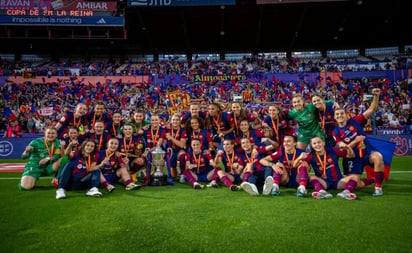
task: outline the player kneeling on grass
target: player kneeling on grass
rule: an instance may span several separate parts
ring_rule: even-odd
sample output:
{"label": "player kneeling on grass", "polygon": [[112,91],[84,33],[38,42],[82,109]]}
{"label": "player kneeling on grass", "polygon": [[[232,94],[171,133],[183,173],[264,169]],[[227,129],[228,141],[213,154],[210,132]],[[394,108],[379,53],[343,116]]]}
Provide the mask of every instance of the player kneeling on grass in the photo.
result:
{"label": "player kneeling on grass", "polygon": [[201,189],[205,186],[198,182],[209,182],[218,179],[215,167],[216,166],[212,156],[207,152],[202,151],[201,146],[201,141],[198,139],[191,139],[191,149],[186,155],[186,164],[185,169],[183,172],[187,181],[192,184],[194,189]]}
{"label": "player kneeling on grass", "polygon": [[355,176],[351,176],[343,177],[340,170],[338,161],[339,157],[353,158],[355,155],[353,149],[348,145],[341,145],[340,148],[330,147],[326,147],[325,142],[319,137],[315,137],[310,140],[310,143],[312,152],[308,154],[304,152],[295,160],[295,165],[296,165],[303,161],[311,164],[312,168],[314,169],[315,175],[310,177],[310,181],[315,191],[312,193],[312,197],[316,199],[325,199],[332,198],[332,194],[328,193],[325,189],[345,189],[336,195],[339,197],[350,200],[356,199],[356,195],[352,191],[356,189],[358,183]]}
{"label": "player kneeling on grass", "polygon": [[[296,167],[293,166],[296,159],[304,150],[296,148],[297,142],[297,137],[290,135],[285,135],[283,142],[283,148],[264,158],[260,160],[260,163],[273,169],[273,177],[274,183],[272,191],[272,195],[280,195],[279,185],[283,185],[289,187],[297,187],[297,197],[305,197],[307,193],[306,187],[308,179],[308,165],[306,162],[302,162]],[[274,161],[278,161],[275,164]]]}
{"label": "player kneeling on grass", "polygon": [[20,190],[28,190],[33,189],[37,180],[42,176],[49,176],[54,174],[55,172],[53,169],[53,162],[61,157],[61,149],[60,142],[57,138],[57,130],[54,128],[47,128],[45,131],[45,137],[39,138],[32,140],[23,153],[22,156],[23,159],[28,158],[21,180],[18,186]]}
{"label": "player kneeling on grass", "polygon": [[[234,148],[234,141],[230,139],[225,139],[223,142],[223,151],[219,150],[216,157],[215,162],[217,164],[221,163],[223,168],[217,170],[217,174],[222,183],[223,183],[229,188],[233,191],[237,191],[241,188],[239,186],[234,184],[234,182],[238,184],[242,182],[241,178],[243,170],[243,166],[239,165],[240,156]],[[216,187],[217,185],[215,181],[212,181],[207,187]]]}
{"label": "player kneeling on grass", "polygon": [[61,169],[58,184],[58,188],[56,192],[56,199],[61,199],[66,198],[66,189],[70,189],[75,190],[85,189],[89,188],[89,191],[85,194],[88,196],[100,197],[102,195],[100,191],[99,193],[98,187],[100,183],[100,171],[97,167],[95,162],[94,157],[96,146],[95,142],[89,139],[85,139],[82,144],[80,150],[69,154],[69,162],[64,165]]}
{"label": "player kneeling on grass", "polygon": [[144,146],[145,146],[143,137],[139,136],[133,135],[133,125],[129,122],[123,126],[123,137],[119,138],[119,149],[121,154],[129,158],[130,157],[128,165],[130,169],[130,175],[133,182],[137,182],[138,181],[136,173],[140,171],[146,167],[146,159],[143,154]]}
{"label": "player kneeling on grass", "polygon": [[[170,128],[167,128],[166,136],[167,150],[168,150],[170,159],[169,158],[170,163],[171,177],[174,178],[181,175],[185,167],[186,150],[185,152],[186,147],[187,137],[186,130],[180,126],[180,114],[174,114],[171,118],[171,123]],[[179,160],[179,169],[177,166]]]}
{"label": "player kneeling on grass", "polygon": [[97,164],[97,168],[101,169],[100,182],[104,188],[105,187],[110,194],[115,188],[114,184],[118,183],[121,178],[126,185],[125,189],[130,190],[139,189],[140,185],[132,182],[128,169],[129,160],[127,156],[122,158],[118,150],[119,146],[119,140],[115,138],[111,138],[107,144],[107,148],[98,152],[96,158]]}
{"label": "player kneeling on grass", "polygon": [[243,190],[251,195],[259,195],[258,185],[263,185],[262,195],[269,195],[272,191],[274,185],[274,181],[272,175],[272,168],[263,166],[259,161],[266,155],[266,151],[263,150],[263,153],[259,152],[255,149],[252,149],[250,139],[244,137],[241,141],[241,146],[244,153],[239,155],[244,162],[241,162],[240,165],[244,166],[244,170],[242,180],[241,187]]}

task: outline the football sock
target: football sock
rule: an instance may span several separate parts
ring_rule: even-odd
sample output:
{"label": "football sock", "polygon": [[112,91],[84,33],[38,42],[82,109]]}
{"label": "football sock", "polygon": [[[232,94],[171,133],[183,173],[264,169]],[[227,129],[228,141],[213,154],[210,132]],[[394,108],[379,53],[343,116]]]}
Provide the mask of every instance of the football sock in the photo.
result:
{"label": "football sock", "polygon": [[325,189],[324,188],[320,182],[316,179],[312,179],[314,180],[311,180],[311,183],[315,191],[318,192],[321,190]]}
{"label": "football sock", "polygon": [[346,184],[344,188],[344,190],[349,190],[347,191],[352,192],[356,189],[357,185],[357,182],[354,180],[349,180]]}
{"label": "football sock", "polygon": [[227,176],[223,176],[220,180],[221,180],[221,182],[225,184],[227,187],[231,187],[233,185],[229,178]]}
{"label": "football sock", "polygon": [[305,166],[302,166],[298,167],[298,173],[299,185],[304,185],[306,187],[308,179],[308,171],[306,167]]}
{"label": "football sock", "polygon": [[375,171],[374,173],[375,183],[375,187],[379,187],[380,188],[382,187],[382,183],[384,178],[384,172],[380,171]]}

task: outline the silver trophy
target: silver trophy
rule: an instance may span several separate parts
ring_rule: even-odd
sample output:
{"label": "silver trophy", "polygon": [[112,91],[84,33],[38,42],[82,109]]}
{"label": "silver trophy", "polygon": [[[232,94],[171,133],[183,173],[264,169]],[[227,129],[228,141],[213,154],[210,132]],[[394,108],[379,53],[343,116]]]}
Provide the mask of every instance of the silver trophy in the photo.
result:
{"label": "silver trophy", "polygon": [[154,186],[160,186],[166,184],[166,177],[163,171],[165,166],[166,166],[165,161],[165,156],[166,152],[164,151],[159,147],[158,147],[153,151],[151,151],[151,171],[155,171],[151,174],[151,185]]}

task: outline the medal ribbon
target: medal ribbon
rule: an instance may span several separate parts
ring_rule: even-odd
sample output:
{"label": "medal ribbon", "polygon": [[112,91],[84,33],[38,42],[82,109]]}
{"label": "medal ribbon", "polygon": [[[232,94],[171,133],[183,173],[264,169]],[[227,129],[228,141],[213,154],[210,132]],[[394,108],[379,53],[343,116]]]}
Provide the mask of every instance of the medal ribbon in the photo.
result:
{"label": "medal ribbon", "polygon": [[178,139],[179,131],[180,133],[180,128],[176,130],[176,132],[175,134],[173,129],[172,128],[172,133],[175,139]]}
{"label": "medal ribbon", "polygon": [[197,167],[196,172],[199,173],[200,167],[200,159],[201,161],[200,152],[198,155],[199,158],[197,160],[196,155],[197,154],[193,153],[193,157],[196,163],[197,163]]}
{"label": "medal ribbon", "polygon": [[326,164],[327,166],[326,160],[326,156],[327,158],[326,152],[325,152],[323,160],[323,164],[322,161],[318,153],[316,153],[317,160],[320,164],[322,168],[322,176],[325,177],[326,177]]}
{"label": "medal ribbon", "polygon": [[[101,135],[100,136],[98,146],[98,151],[100,151],[102,147],[103,138],[103,134]],[[97,138],[97,135],[96,136]]]}
{"label": "medal ribbon", "polygon": [[132,137],[128,138],[130,139],[128,143],[128,145],[126,145],[126,136],[123,140],[123,144],[125,151],[126,156],[127,158],[129,149],[133,142]]}
{"label": "medal ribbon", "polygon": [[197,133],[194,131],[193,130],[192,137],[194,139],[201,139],[199,137],[200,133],[200,129]]}
{"label": "medal ribbon", "polygon": [[293,160],[289,161],[288,152],[287,154],[286,148],[284,152],[285,152],[284,156],[285,154],[285,159],[290,169],[291,167],[292,169],[292,165],[295,160],[296,156],[296,150],[294,150],[293,154],[292,159]]}
{"label": "medal ribbon", "polygon": [[159,134],[160,128],[159,126],[156,131],[156,133],[154,136],[153,129],[152,127],[151,129],[151,133],[154,146],[158,145],[157,144],[157,140],[159,139],[157,139]]}
{"label": "medal ribbon", "polygon": [[217,120],[213,117],[212,116],[214,124],[217,126],[217,131],[219,134],[220,130],[220,126],[219,117]]}
{"label": "medal ribbon", "polygon": [[115,124],[112,124],[112,128],[113,136],[117,136],[117,129],[115,128]]}
{"label": "medal ribbon", "polygon": [[233,116],[235,125],[236,130],[238,130],[237,118],[235,114],[234,117]]}
{"label": "medal ribbon", "polygon": [[49,148],[48,144],[46,140],[46,138],[44,138],[44,143],[47,150],[47,152],[50,158],[54,157],[53,156],[54,150],[54,141],[52,142],[51,147],[51,151]]}
{"label": "medal ribbon", "polygon": [[76,122],[76,117],[74,113],[73,116],[73,124],[76,128],[80,128],[79,127],[81,123],[81,117],[79,117],[79,119],[77,123]]}
{"label": "medal ribbon", "polygon": [[231,154],[231,158],[230,158],[228,153],[226,151],[226,158],[229,164],[230,168],[230,170],[228,171],[232,172],[233,170],[234,157],[235,157],[234,153]]}
{"label": "medal ribbon", "polygon": [[319,111],[319,117],[321,120],[321,127],[324,131],[325,124],[325,120],[326,114],[325,115],[326,111],[326,105],[324,105],[323,108],[323,117],[322,115]]}
{"label": "medal ribbon", "polygon": [[359,142],[357,146],[359,151],[359,157],[362,158],[364,157],[364,153],[365,145],[363,141]]}
{"label": "medal ribbon", "polygon": [[272,126],[275,132],[276,136],[276,140],[279,140],[279,133],[278,135],[279,131],[279,128],[278,119],[276,119],[276,124],[272,118],[271,117]]}
{"label": "medal ribbon", "polygon": [[86,169],[87,173],[89,173],[91,166],[91,157],[89,153],[88,158],[88,160],[86,162]]}

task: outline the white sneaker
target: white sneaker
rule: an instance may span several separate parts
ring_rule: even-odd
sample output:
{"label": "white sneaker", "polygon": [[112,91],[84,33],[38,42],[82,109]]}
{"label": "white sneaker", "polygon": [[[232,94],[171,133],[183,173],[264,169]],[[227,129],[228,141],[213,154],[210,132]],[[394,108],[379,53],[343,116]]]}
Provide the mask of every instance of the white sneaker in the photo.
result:
{"label": "white sneaker", "polygon": [[243,182],[241,185],[241,187],[243,190],[251,195],[259,195],[259,193],[257,189],[256,185],[246,182]]}
{"label": "white sneaker", "polygon": [[115,190],[115,186],[111,184],[109,184],[106,186],[107,192],[111,193]]}
{"label": "white sneaker", "polygon": [[275,184],[274,183],[271,194],[275,196],[281,195],[280,194],[279,185]]}
{"label": "white sneaker", "polygon": [[62,188],[58,188],[56,191],[56,199],[62,199],[66,198],[65,190]]}
{"label": "white sneaker", "polygon": [[337,194],[338,197],[349,200],[353,200],[357,198],[356,194],[352,193],[348,190],[345,190]]}
{"label": "white sneaker", "polygon": [[185,175],[181,174],[180,177],[179,182],[181,183],[185,183],[186,181]]}
{"label": "white sneaker", "polygon": [[305,186],[304,185],[300,185],[297,190],[297,197],[305,197],[307,195],[307,191]]}
{"label": "white sneaker", "polygon": [[215,180],[213,180],[208,184],[207,183],[206,187],[211,188],[218,188],[218,185]]}
{"label": "white sneaker", "polygon": [[133,190],[137,189],[136,190],[140,188],[141,186],[138,184],[131,182],[133,183],[128,184],[125,188],[127,190]]}
{"label": "white sneaker", "polygon": [[319,192],[314,192],[312,193],[312,197],[316,199],[329,199],[333,197],[333,195],[324,190],[320,190]]}
{"label": "white sneaker", "polygon": [[273,187],[274,183],[273,178],[272,176],[268,176],[265,180],[265,182],[263,188],[262,194],[264,195],[268,195],[271,194]]}
{"label": "white sneaker", "polygon": [[372,194],[372,196],[377,197],[383,196],[383,192],[382,188],[379,187],[375,187],[375,190]]}
{"label": "white sneaker", "polygon": [[204,187],[205,186],[197,182],[196,181],[193,185],[193,187],[195,190],[199,189],[203,189]]}
{"label": "white sneaker", "polygon": [[237,185],[233,185],[230,187],[231,191],[238,191],[242,188],[241,187]]}
{"label": "white sneaker", "polygon": [[89,190],[86,194],[87,196],[91,196],[98,197],[102,196],[102,194],[103,193],[99,192],[98,188],[94,187],[90,189]]}

